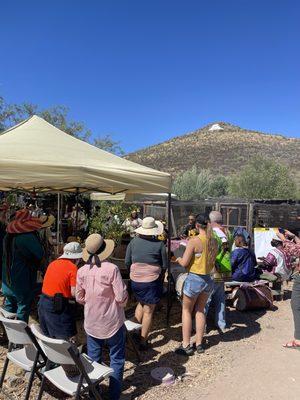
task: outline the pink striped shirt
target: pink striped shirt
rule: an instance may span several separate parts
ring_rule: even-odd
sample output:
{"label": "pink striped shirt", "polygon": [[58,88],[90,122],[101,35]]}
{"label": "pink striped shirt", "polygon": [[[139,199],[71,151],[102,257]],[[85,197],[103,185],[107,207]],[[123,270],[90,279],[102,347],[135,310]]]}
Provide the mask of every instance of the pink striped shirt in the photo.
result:
{"label": "pink striped shirt", "polygon": [[124,310],[128,297],[127,291],[119,270],[117,266],[109,262],[103,261],[100,268],[94,265],[91,269],[87,264],[78,270],[76,288],[76,301],[84,305],[84,327],[87,334],[93,337],[101,339],[106,339],[112,337],[121,327],[124,323],[125,319]]}

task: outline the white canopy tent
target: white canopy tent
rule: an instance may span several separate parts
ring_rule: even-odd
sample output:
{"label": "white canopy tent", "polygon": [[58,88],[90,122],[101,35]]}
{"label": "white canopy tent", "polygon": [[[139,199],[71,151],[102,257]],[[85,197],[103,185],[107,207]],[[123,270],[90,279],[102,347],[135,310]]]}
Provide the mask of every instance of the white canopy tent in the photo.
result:
{"label": "white canopy tent", "polygon": [[[124,193],[128,194],[141,193],[168,193],[168,219],[170,223],[171,197],[171,176],[167,174],[129,161],[99,149],[64,132],[37,116],[32,117],[9,129],[0,135],[0,191],[66,192],[74,193],[99,192],[111,194]],[[169,278],[168,285],[168,320],[171,307],[170,299],[171,282]],[[58,199],[58,216],[60,207]],[[170,261],[168,270],[170,278]],[[168,245],[170,255],[170,239]],[[59,227],[59,220],[56,226]]]}
{"label": "white canopy tent", "polygon": [[99,149],[64,132],[37,116],[33,117],[4,132],[0,137],[0,191],[12,190],[37,191],[87,192],[98,191],[113,194],[123,192],[129,193],[162,192],[170,192],[171,184],[171,178],[169,174],[158,171],[142,166]]}

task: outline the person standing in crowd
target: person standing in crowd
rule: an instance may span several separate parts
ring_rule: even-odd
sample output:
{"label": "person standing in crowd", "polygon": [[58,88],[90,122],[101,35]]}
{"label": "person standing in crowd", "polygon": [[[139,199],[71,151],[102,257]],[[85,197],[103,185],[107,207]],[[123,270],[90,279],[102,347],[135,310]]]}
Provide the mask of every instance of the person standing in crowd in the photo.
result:
{"label": "person standing in crowd", "polygon": [[59,339],[69,340],[75,337],[76,333],[76,325],[73,306],[70,303],[70,299],[75,298],[77,267],[82,257],[82,247],[76,242],[72,242],[65,245],[63,255],[51,263],[48,267],[43,281],[42,292],[39,303],[38,309],[40,326],[44,334],[49,337]]}
{"label": "person standing in crowd", "polygon": [[195,217],[192,213],[188,218],[188,224],[184,226],[184,227],[180,235],[181,238],[185,238],[192,237],[197,235],[197,231],[195,225]]}
{"label": "person standing in crowd", "polygon": [[232,251],[230,261],[231,259],[232,275],[232,280],[239,282],[252,282],[259,278],[259,274],[255,267],[256,267],[257,263],[255,254],[248,246],[245,237],[242,235],[237,235],[235,238],[235,244],[236,248]]}
{"label": "person standing in crowd", "polygon": [[[285,348],[292,349],[296,349],[300,350],[300,263],[299,261],[296,267],[292,276],[293,282],[293,286],[291,300],[291,306],[293,315],[294,325],[294,339],[284,345]],[[289,254],[298,259],[300,258],[300,239],[295,235],[288,231],[285,231],[285,236],[286,240],[283,242],[283,246],[288,239],[289,243],[286,243],[285,250],[289,252]]]}
{"label": "person standing in crowd", "polygon": [[133,238],[135,237],[135,230],[138,228],[142,225],[142,221],[139,217],[138,212],[137,210],[133,210],[128,218],[124,221],[123,225],[128,233],[129,233],[130,237]]}
{"label": "person standing in crowd", "polygon": [[[224,279],[223,275],[219,271],[220,266],[216,263],[215,267],[214,278],[213,291],[206,308],[207,312],[211,304],[213,304],[215,309],[215,323],[220,332],[224,332],[226,329],[226,306],[225,302],[226,300],[224,284]],[[210,211],[209,217],[212,229],[216,239],[217,239],[219,249],[219,253],[225,254],[226,252],[230,252],[232,245],[232,240],[230,232],[222,226],[222,214],[218,211]]]}
{"label": "person standing in crowd", "polygon": [[215,262],[218,251],[218,245],[217,241],[214,237],[208,218],[204,215],[199,214],[196,218],[196,228],[199,234],[198,236],[189,240],[183,257],[179,257],[177,261],[181,266],[187,268],[189,272],[183,286],[182,323],[182,330],[183,340],[181,346],[176,351],[176,353],[189,356],[194,355],[194,349],[190,343],[192,327],[192,319],[193,313],[195,313],[196,327],[196,351],[203,354],[204,350],[202,343],[206,321],[205,312],[205,306],[210,295],[213,289],[213,281],[211,277],[211,273],[215,265]]}
{"label": "person standing in crowd", "polygon": [[32,302],[34,298],[35,290],[37,279],[37,272],[40,267],[44,255],[37,231],[42,227],[40,220],[30,216],[29,210],[25,209],[16,212],[14,220],[7,225],[7,233],[4,239],[4,249],[2,279],[2,289],[3,293],[6,298],[4,307],[8,312],[17,313],[17,318],[26,322],[28,322]]}
{"label": "person standing in crowd", "polygon": [[2,269],[3,249],[3,244],[4,238],[6,234],[6,214],[8,207],[6,204],[1,204],[0,207],[0,279],[2,279]]}
{"label": "person standing in crowd", "polygon": [[55,222],[55,218],[54,216],[50,214],[51,215],[44,215],[40,217],[40,220],[42,224],[41,230],[40,228],[39,233],[40,238],[44,251],[45,265],[47,266],[50,262],[51,257],[53,249],[53,244],[54,246],[51,229]]}
{"label": "person standing in crowd", "polygon": [[85,214],[80,204],[77,204],[79,205],[73,207],[71,215],[72,224],[73,228],[73,235],[77,236],[75,235],[83,236],[87,227],[87,219]]}
{"label": "person standing in crowd", "polygon": [[126,251],[125,264],[130,272],[131,287],[136,299],[138,302],[135,312],[135,317],[138,322],[142,324],[140,350],[147,350],[148,346],[148,338],[156,305],[160,302],[163,290],[163,280],[164,272],[167,267],[167,258],[166,249],[163,241],[159,240],[158,236],[162,234],[164,229],[163,224],[151,217],[145,217],[142,222],[142,226],[134,231],[139,235],[133,239],[129,244]]}
{"label": "person standing in crowd", "polygon": [[121,394],[125,359],[125,349],[126,331],[124,323],[125,319],[124,308],[128,298],[128,294],[120,273],[119,268],[115,265],[107,261],[113,252],[115,246],[113,240],[105,240],[98,234],[92,234],[85,240],[85,247],[83,251],[83,259],[86,263],[83,267],[79,269],[77,276],[76,295],[76,300],[80,303],[84,305],[84,326],[87,336],[87,342],[88,354],[91,359],[99,363],[102,361],[102,351],[105,341],[109,347],[110,357],[110,366],[114,371],[110,378],[110,400],[118,400]]}

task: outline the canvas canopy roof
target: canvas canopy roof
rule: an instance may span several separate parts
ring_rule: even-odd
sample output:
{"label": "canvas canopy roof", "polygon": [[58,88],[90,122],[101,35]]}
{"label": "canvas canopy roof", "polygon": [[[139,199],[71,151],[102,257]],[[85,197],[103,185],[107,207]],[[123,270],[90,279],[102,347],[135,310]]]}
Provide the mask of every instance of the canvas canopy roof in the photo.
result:
{"label": "canvas canopy roof", "polygon": [[98,191],[113,194],[123,192],[129,193],[170,192],[171,178],[169,174],[154,170],[132,162],[109,153],[71,136],[55,127],[38,116],[34,116],[4,132],[0,137],[0,191],[6,191],[10,190],[39,191],[91,192]]}
{"label": "canvas canopy roof", "polygon": [[[90,199],[93,201],[148,201],[166,201],[168,198],[168,193],[145,193],[133,194],[121,193],[113,195],[104,193],[95,192],[90,194]],[[176,195],[175,194],[171,194],[172,199],[176,199]]]}

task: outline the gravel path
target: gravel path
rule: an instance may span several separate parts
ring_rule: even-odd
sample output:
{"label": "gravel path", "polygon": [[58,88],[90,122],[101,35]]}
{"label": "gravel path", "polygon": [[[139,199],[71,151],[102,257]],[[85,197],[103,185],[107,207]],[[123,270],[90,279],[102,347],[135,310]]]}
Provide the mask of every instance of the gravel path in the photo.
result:
{"label": "gravel path", "polygon": [[[165,309],[156,314],[154,327],[151,337],[153,349],[142,355],[144,361],[137,367],[131,362],[126,362],[123,399],[156,399],[160,398],[166,400],[177,398],[184,400],[197,400],[205,397],[206,400],[229,400],[279,399],[283,397],[292,400],[300,398],[300,351],[282,349],[281,344],[292,338],[293,333],[290,300],[274,303],[279,308],[275,311],[239,312],[231,309],[228,313],[228,319],[231,326],[229,331],[221,336],[214,329],[206,336],[207,350],[205,354],[193,356],[189,358],[176,355],[173,351],[181,340],[180,309],[179,303],[172,307],[171,328],[165,328]],[[11,369],[9,374],[14,375],[15,379],[5,384],[6,395],[0,395],[0,399],[19,399],[26,385],[23,375],[17,370]],[[158,366],[167,366],[172,368],[175,372],[177,379],[175,384],[167,387],[155,385],[150,375],[151,370]],[[62,394],[49,389],[48,393],[42,398],[46,400],[63,399]],[[0,362],[2,363],[7,349],[0,347]],[[34,385],[32,399],[35,398],[38,386]],[[128,352],[128,359],[133,360],[132,354]]]}

